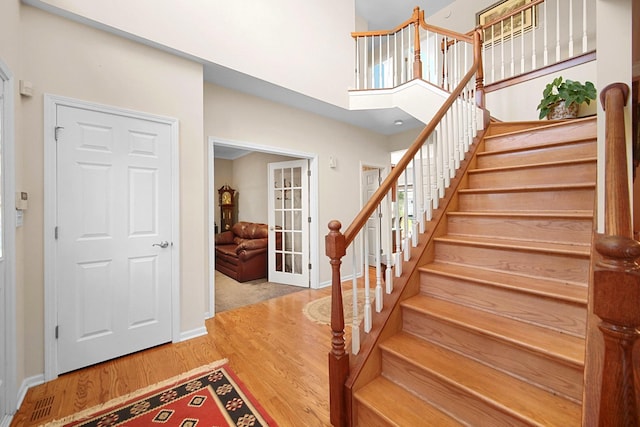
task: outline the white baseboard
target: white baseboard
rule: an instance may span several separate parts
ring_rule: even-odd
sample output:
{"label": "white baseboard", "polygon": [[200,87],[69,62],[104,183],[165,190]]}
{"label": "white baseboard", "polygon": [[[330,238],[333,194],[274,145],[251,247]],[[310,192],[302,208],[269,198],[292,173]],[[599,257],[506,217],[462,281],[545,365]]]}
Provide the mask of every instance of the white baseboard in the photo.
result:
{"label": "white baseboard", "polygon": [[13,418],[13,415],[6,415],[1,419],[0,420],[0,427],[9,427]]}
{"label": "white baseboard", "polygon": [[185,341],[194,338],[202,336],[207,335],[208,331],[204,325],[202,327],[180,333],[179,342]]}
{"label": "white baseboard", "polygon": [[38,374],[40,375],[33,376],[25,379],[22,384],[18,392],[17,401],[17,408],[21,408],[20,407],[25,397],[28,390],[32,387],[39,385],[44,384],[44,374]]}

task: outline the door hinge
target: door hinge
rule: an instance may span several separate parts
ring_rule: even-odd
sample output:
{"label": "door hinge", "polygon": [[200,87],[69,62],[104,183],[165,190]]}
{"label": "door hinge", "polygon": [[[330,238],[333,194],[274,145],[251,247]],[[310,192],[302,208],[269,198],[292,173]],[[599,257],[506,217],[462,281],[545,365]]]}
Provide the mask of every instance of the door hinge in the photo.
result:
{"label": "door hinge", "polygon": [[308,223],[311,223],[312,222],[312,218],[310,217],[308,217]]}
{"label": "door hinge", "polygon": [[307,176],[310,177],[311,177],[311,171],[309,168],[307,171]]}
{"label": "door hinge", "polygon": [[56,241],[58,238],[58,227],[57,225],[54,229],[54,237]]}
{"label": "door hinge", "polygon": [[59,337],[59,327],[60,326],[56,325],[55,330],[55,339],[58,339]]}
{"label": "door hinge", "polygon": [[57,125],[54,130],[54,136],[56,143],[59,139],[60,133],[64,128],[64,127],[58,126]]}
{"label": "door hinge", "polygon": [[312,265],[310,262],[308,265],[308,269],[311,270],[312,269]]}

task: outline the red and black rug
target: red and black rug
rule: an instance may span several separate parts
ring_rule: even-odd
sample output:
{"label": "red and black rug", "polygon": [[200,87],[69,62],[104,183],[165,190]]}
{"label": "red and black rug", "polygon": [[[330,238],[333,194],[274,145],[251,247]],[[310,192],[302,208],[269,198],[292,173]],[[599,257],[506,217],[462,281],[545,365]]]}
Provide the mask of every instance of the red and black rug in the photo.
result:
{"label": "red and black rug", "polygon": [[55,422],[49,425],[69,427],[89,426],[94,427],[121,426],[133,427],[152,426],[200,427],[221,426],[237,426],[244,427],[273,426],[277,425],[266,413],[223,360],[207,366],[136,392]]}

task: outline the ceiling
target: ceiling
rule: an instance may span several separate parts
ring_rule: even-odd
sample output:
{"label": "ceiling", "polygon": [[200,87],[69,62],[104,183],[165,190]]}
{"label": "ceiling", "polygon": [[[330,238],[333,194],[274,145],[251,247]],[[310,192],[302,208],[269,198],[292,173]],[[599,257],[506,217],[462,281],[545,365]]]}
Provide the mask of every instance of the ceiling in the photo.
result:
{"label": "ceiling", "polygon": [[[204,68],[204,79],[209,82],[241,92],[251,94],[299,109],[307,111],[340,121],[346,122],[381,134],[388,135],[424,126],[424,124],[398,108],[360,111],[347,110],[318,100],[239,72],[211,63],[205,63]],[[430,16],[455,0],[356,0],[356,14],[367,21],[370,30],[383,29],[391,29],[409,18],[414,7],[418,6],[425,11],[425,17]],[[215,158],[236,159],[249,151],[237,150],[231,147],[215,147]],[[403,126],[393,125],[396,120],[402,120]]]}

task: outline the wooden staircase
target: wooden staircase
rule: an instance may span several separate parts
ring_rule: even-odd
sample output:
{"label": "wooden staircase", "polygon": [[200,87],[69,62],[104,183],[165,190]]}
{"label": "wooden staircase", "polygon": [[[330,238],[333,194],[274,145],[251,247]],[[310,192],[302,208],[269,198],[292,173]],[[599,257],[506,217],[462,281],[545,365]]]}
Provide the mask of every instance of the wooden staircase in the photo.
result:
{"label": "wooden staircase", "polygon": [[358,426],[436,426],[459,425],[486,426],[581,426],[589,270],[596,177],[596,122],[594,117],[562,123],[492,123],[466,178],[467,188],[458,191],[455,211],[447,212],[445,233],[433,240],[431,262],[420,266],[420,292],[401,302],[402,330],[379,343],[381,375],[354,392],[353,409]]}

